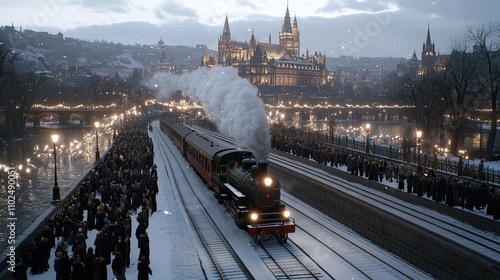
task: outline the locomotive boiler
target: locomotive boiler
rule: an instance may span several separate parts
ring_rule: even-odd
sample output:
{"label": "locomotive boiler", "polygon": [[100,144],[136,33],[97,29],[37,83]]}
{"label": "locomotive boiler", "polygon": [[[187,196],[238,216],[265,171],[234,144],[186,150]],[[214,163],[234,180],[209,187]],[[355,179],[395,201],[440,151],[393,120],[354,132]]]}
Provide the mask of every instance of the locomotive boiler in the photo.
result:
{"label": "locomotive boiler", "polygon": [[246,158],[242,160],[241,165],[236,164],[228,170],[226,190],[228,196],[223,200],[228,212],[232,212],[236,223],[241,228],[246,228],[251,236],[256,237],[257,241],[261,242],[266,240],[266,236],[276,236],[280,242],[284,243],[288,237],[288,233],[294,232],[295,226],[291,220],[289,211],[285,210],[285,205],[280,199],[280,186],[279,181],[268,175],[267,170],[268,163],[262,161],[258,163],[254,158]]}

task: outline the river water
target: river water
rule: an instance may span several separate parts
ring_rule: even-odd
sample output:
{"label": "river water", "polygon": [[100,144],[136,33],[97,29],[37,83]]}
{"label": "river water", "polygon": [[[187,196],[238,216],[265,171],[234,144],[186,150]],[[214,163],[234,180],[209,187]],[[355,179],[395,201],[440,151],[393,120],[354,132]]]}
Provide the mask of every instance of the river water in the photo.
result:
{"label": "river water", "polygon": [[[405,133],[409,133],[416,140],[416,129],[413,125],[406,122],[383,122],[369,121],[365,122],[351,121],[335,121],[331,124],[327,122],[318,121],[312,125],[302,125],[302,130],[307,132],[309,127],[316,129],[325,135],[330,129],[329,124],[335,128],[334,134],[342,135],[346,135],[350,137],[365,139],[369,131],[370,141],[379,144],[400,145],[403,137],[405,137]],[[485,125],[481,128],[478,124],[477,126],[468,128],[465,132],[464,137],[459,144],[459,150],[465,150],[470,152],[479,150],[484,151],[486,147],[487,139],[489,135],[490,127]],[[445,127],[443,130],[434,132],[434,135],[422,135],[422,143],[430,149],[435,149],[435,147],[443,148],[449,148],[449,136]],[[500,131],[498,130],[495,142],[495,149],[500,148]],[[367,123],[371,124],[369,130],[365,129]]]}
{"label": "river water", "polygon": [[[51,134],[59,134],[59,140],[56,148],[57,176],[58,184],[62,196],[70,188],[74,181],[80,177],[91,165],[95,161],[96,141],[95,129],[88,128],[49,129],[46,128],[28,131],[33,135],[25,140],[13,141],[5,145],[0,144],[0,181],[1,185],[0,192],[0,251],[4,249],[7,245],[6,235],[8,231],[7,225],[8,209],[8,176],[6,169],[15,167],[17,171],[15,195],[15,211],[13,216],[17,218],[16,225],[16,237],[29,226],[50,204],[52,200],[52,189],[54,185],[54,167],[53,146],[51,138]],[[107,149],[112,139],[112,134],[109,130],[101,129],[98,138],[101,157]]]}

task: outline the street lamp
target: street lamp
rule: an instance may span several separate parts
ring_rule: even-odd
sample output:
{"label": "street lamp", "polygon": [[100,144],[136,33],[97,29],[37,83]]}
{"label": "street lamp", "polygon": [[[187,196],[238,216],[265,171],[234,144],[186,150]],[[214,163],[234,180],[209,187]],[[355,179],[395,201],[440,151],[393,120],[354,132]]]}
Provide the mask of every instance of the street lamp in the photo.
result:
{"label": "street lamp", "polygon": [[123,122],[124,114],[122,113],[119,115],[121,116],[120,121],[120,127],[121,125],[120,130],[123,131]]}
{"label": "street lamp", "polygon": [[116,123],[118,116],[115,114],[113,117],[114,120],[113,125],[113,142],[116,138]]}
{"label": "street lamp", "polygon": [[95,122],[95,126],[96,130],[95,128],[96,136],[96,150],[95,154],[96,156],[95,160],[98,161],[100,158],[100,156],[98,142],[98,129],[100,125],[100,123],[99,122]]}
{"label": "street lamp", "polygon": [[422,132],[421,130],[417,130],[416,132],[417,140],[417,145],[418,153],[417,155],[418,167],[420,167],[420,148],[421,142]]}
{"label": "street lamp", "polygon": [[365,126],[367,132],[366,141],[366,152],[368,155],[369,151],[369,146],[370,142],[369,144],[370,127],[370,123],[367,123]]}
{"label": "street lamp", "polygon": [[58,141],[59,136],[56,134],[55,134],[51,136],[53,144],[54,167],[54,185],[53,190],[52,203],[55,204],[60,202],[60,190],[58,186],[57,175],[57,167],[56,154],[57,156],[56,148],[56,144]]}

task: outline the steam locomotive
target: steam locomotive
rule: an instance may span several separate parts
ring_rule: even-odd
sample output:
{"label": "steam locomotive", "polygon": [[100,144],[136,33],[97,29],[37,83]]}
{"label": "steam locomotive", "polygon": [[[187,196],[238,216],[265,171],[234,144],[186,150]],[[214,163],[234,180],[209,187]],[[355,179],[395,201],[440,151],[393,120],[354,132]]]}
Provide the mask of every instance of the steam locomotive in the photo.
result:
{"label": "steam locomotive", "polygon": [[234,145],[213,136],[194,129],[174,119],[167,117],[162,117],[160,121],[161,128],[178,148],[182,154],[208,187],[212,190],[219,203],[224,205],[226,209],[233,217],[237,226],[248,231],[249,235],[255,238],[258,243],[263,242],[274,236],[281,242],[285,244],[289,233],[295,232],[294,220],[290,216],[290,212],[285,209],[285,205],[280,199],[280,182],[267,174],[267,162],[261,161],[257,162],[251,151]]}

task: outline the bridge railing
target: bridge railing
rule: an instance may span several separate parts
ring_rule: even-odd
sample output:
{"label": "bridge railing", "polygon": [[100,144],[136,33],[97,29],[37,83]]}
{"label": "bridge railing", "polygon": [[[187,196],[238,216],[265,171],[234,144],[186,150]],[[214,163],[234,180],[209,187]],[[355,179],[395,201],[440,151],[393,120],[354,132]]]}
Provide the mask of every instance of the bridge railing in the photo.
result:
{"label": "bridge railing", "polygon": [[364,139],[357,138],[344,135],[333,135],[333,138],[327,134],[315,132],[299,130],[284,130],[283,133],[293,136],[329,144],[341,148],[347,149],[361,153],[368,153],[374,156],[381,157],[400,162],[422,167],[425,170],[430,169],[460,176],[470,177],[472,179],[491,184],[500,185],[500,170],[486,165],[482,161],[479,163],[473,161],[461,159],[463,158],[438,156],[436,154],[428,155],[422,152],[419,159],[418,153],[416,147],[414,147],[408,151],[404,151],[399,145],[391,145],[383,144],[372,141],[368,142]]}

